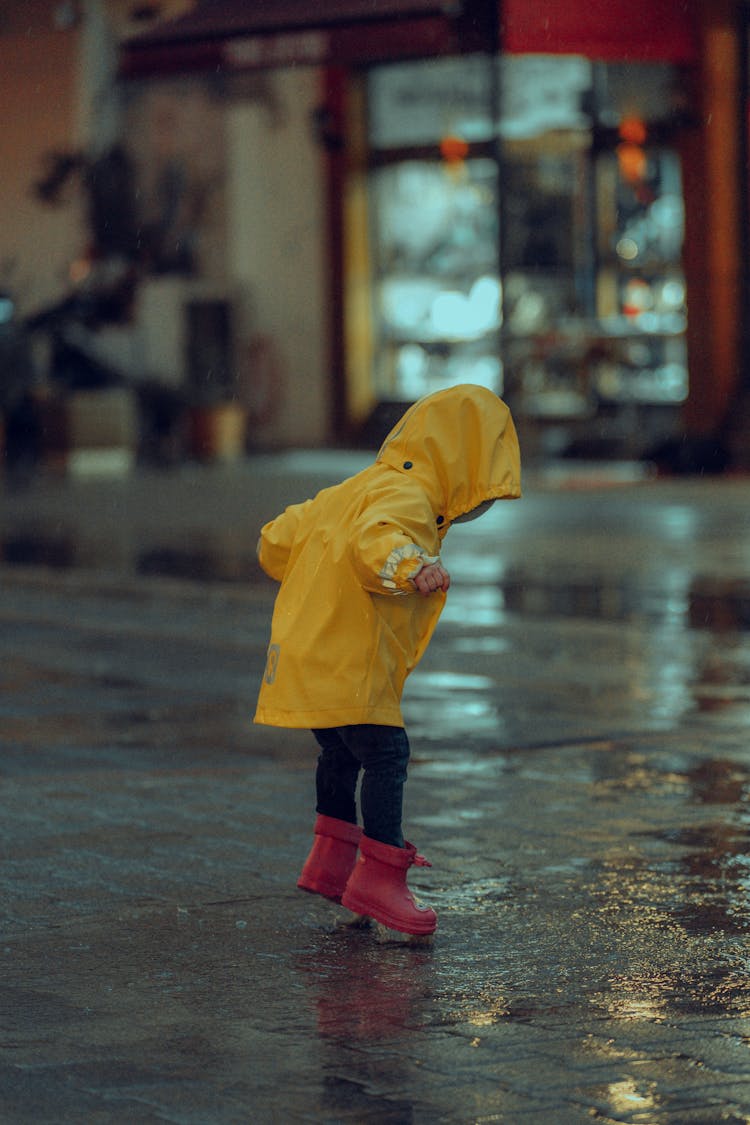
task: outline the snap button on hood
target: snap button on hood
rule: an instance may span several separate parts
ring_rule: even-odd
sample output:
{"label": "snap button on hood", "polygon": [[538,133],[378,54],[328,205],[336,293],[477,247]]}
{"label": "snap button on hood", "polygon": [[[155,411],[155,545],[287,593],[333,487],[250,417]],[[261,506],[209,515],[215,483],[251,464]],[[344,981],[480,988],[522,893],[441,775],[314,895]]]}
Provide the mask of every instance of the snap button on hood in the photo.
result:
{"label": "snap button on hood", "polygon": [[430,499],[434,512],[451,522],[487,500],[520,497],[520,455],[515,428],[508,408],[498,396],[483,386],[463,383],[426,396],[412,406],[387,436],[377,456],[377,461],[400,471],[411,470],[410,475]]}

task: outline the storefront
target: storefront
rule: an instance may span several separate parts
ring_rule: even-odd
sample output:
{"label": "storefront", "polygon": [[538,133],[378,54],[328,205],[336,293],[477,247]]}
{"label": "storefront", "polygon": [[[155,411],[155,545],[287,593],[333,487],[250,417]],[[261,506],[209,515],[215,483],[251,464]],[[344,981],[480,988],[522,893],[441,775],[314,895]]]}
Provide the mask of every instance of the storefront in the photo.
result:
{"label": "storefront", "polygon": [[[498,9],[485,3],[444,6],[424,0],[414,4],[328,4],[325,15],[292,2],[275,6],[273,27],[253,24],[253,5],[212,5],[212,12],[242,9],[244,22],[215,26],[211,36],[189,15],[175,53],[164,33],[131,57],[131,70],[166,67],[251,69],[303,63],[322,68],[326,92],[315,121],[326,159],[329,232],[331,414],[340,440],[378,432],[386,415],[429,390],[465,380],[486,384],[506,397],[530,439],[541,450],[637,456],[688,416],[696,430],[710,423],[705,403],[724,401],[737,357],[709,357],[718,374],[710,389],[702,362],[696,380],[695,357],[707,347],[686,315],[706,264],[694,247],[686,256],[685,230],[695,230],[706,187],[693,159],[708,118],[696,116],[695,89],[705,78],[694,5],[683,0],[550,0],[542,6],[507,0]],[[722,66],[721,53],[708,66],[715,79]],[[728,180],[725,168],[713,180]]]}
{"label": "storefront", "polygon": [[[366,402],[367,387],[378,406],[393,401],[396,409],[424,393],[461,381],[480,382],[510,400],[520,421],[554,452],[572,445],[631,456],[670,429],[687,395],[686,290],[681,264],[684,206],[676,133],[681,125],[682,92],[677,67],[668,63],[595,63],[581,56],[524,54],[423,61],[370,68],[364,80],[367,121],[367,204],[347,230],[347,243],[370,246],[368,302],[347,308],[347,316],[372,319],[349,332],[348,371],[361,382],[355,401]],[[362,292],[354,276],[344,293]]]}

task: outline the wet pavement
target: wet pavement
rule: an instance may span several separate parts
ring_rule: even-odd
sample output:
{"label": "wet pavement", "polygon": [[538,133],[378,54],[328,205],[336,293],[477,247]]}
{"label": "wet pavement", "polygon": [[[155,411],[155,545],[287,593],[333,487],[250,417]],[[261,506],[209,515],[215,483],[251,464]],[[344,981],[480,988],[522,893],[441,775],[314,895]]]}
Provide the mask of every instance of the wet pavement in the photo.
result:
{"label": "wet pavement", "polygon": [[0,1121],[12,1123],[359,1123],[406,1125],[434,1123],[709,1125],[750,1121],[750,481],[649,481],[614,487],[606,477],[532,478],[523,499],[449,533],[444,554],[455,583],[430,650],[409,684],[405,708],[413,749],[406,813],[407,833],[435,865],[412,874],[412,886],[439,911],[439,931],[431,946],[396,945],[339,925],[346,912],[294,889],[309,842],[314,752],[308,734],[253,727],[249,720],[262,664],[274,589],[253,562],[258,523],[282,505],[358,467],[355,454],[255,458],[242,466],[143,474],[121,482],[48,480],[0,496],[0,801]]}

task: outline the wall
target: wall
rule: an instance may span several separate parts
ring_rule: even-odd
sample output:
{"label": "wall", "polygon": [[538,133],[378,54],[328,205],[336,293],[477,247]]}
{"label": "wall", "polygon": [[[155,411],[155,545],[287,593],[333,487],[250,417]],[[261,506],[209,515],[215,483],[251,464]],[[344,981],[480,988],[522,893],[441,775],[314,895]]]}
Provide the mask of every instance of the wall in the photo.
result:
{"label": "wall", "polygon": [[313,135],[311,116],[321,97],[319,72],[308,67],[270,72],[266,79],[266,97],[232,101],[227,107],[227,223],[229,232],[228,269],[231,279],[248,296],[247,327],[261,338],[261,346],[249,367],[250,395],[255,397],[259,416],[253,437],[258,445],[317,445],[329,438],[329,392],[327,322],[327,279],[323,157]]}
{"label": "wall", "polygon": [[[218,195],[228,194],[204,223],[201,272],[239,295],[245,385],[255,413],[252,438],[258,447],[324,444],[329,436],[329,405],[326,238],[322,155],[313,135],[311,114],[320,101],[320,73],[302,68],[273,72],[249,83],[249,96],[233,95],[223,103],[217,125],[226,160]],[[57,206],[44,205],[33,196],[33,184],[45,176],[47,153],[84,148],[95,151],[113,138],[112,96],[102,103],[101,46],[108,33],[100,0],[85,0],[81,7],[87,22],[61,28],[55,21],[61,6],[54,0],[28,0],[22,5],[10,5],[0,12],[0,99],[4,109],[0,145],[0,288],[9,287],[26,313],[60,298],[69,288],[69,267],[85,250],[88,242],[83,199],[75,177],[67,184]],[[256,337],[251,350],[244,346],[249,336]],[[15,259],[12,272],[3,267]]]}
{"label": "wall", "polygon": [[[57,4],[33,1],[27,4],[8,7],[13,17],[0,24],[0,102],[3,108],[3,125],[0,137],[0,287],[8,286],[26,310],[33,310],[60,296],[66,287],[69,265],[83,248],[85,237],[78,192],[66,191],[60,207],[45,206],[33,197],[33,184],[44,176],[46,154],[55,149],[65,150],[77,143],[75,138],[78,110],[76,80],[79,34],[76,29],[57,29],[53,18]],[[12,270],[4,268],[13,258],[17,262]]]}

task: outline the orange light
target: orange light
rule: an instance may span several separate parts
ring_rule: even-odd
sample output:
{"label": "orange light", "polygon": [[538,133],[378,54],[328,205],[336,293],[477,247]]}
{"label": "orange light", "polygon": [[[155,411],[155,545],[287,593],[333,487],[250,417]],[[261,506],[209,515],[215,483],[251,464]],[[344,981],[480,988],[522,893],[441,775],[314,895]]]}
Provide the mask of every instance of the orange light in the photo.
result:
{"label": "orange light", "polygon": [[441,140],[440,145],[440,149],[441,155],[447,164],[461,164],[467,158],[469,151],[469,145],[463,138],[453,135],[448,135]]}
{"label": "orange light", "polygon": [[624,180],[630,184],[639,184],[644,180],[647,166],[646,154],[642,148],[636,144],[630,143],[621,143],[616,150],[619,169]]}
{"label": "orange light", "polygon": [[637,116],[631,115],[623,118],[619,125],[618,132],[621,139],[625,142],[635,145],[643,145],[647,138],[647,129],[645,123]]}
{"label": "orange light", "polygon": [[626,317],[634,318],[653,307],[653,296],[651,288],[647,282],[640,278],[632,278],[625,287],[622,302],[622,312]]}

